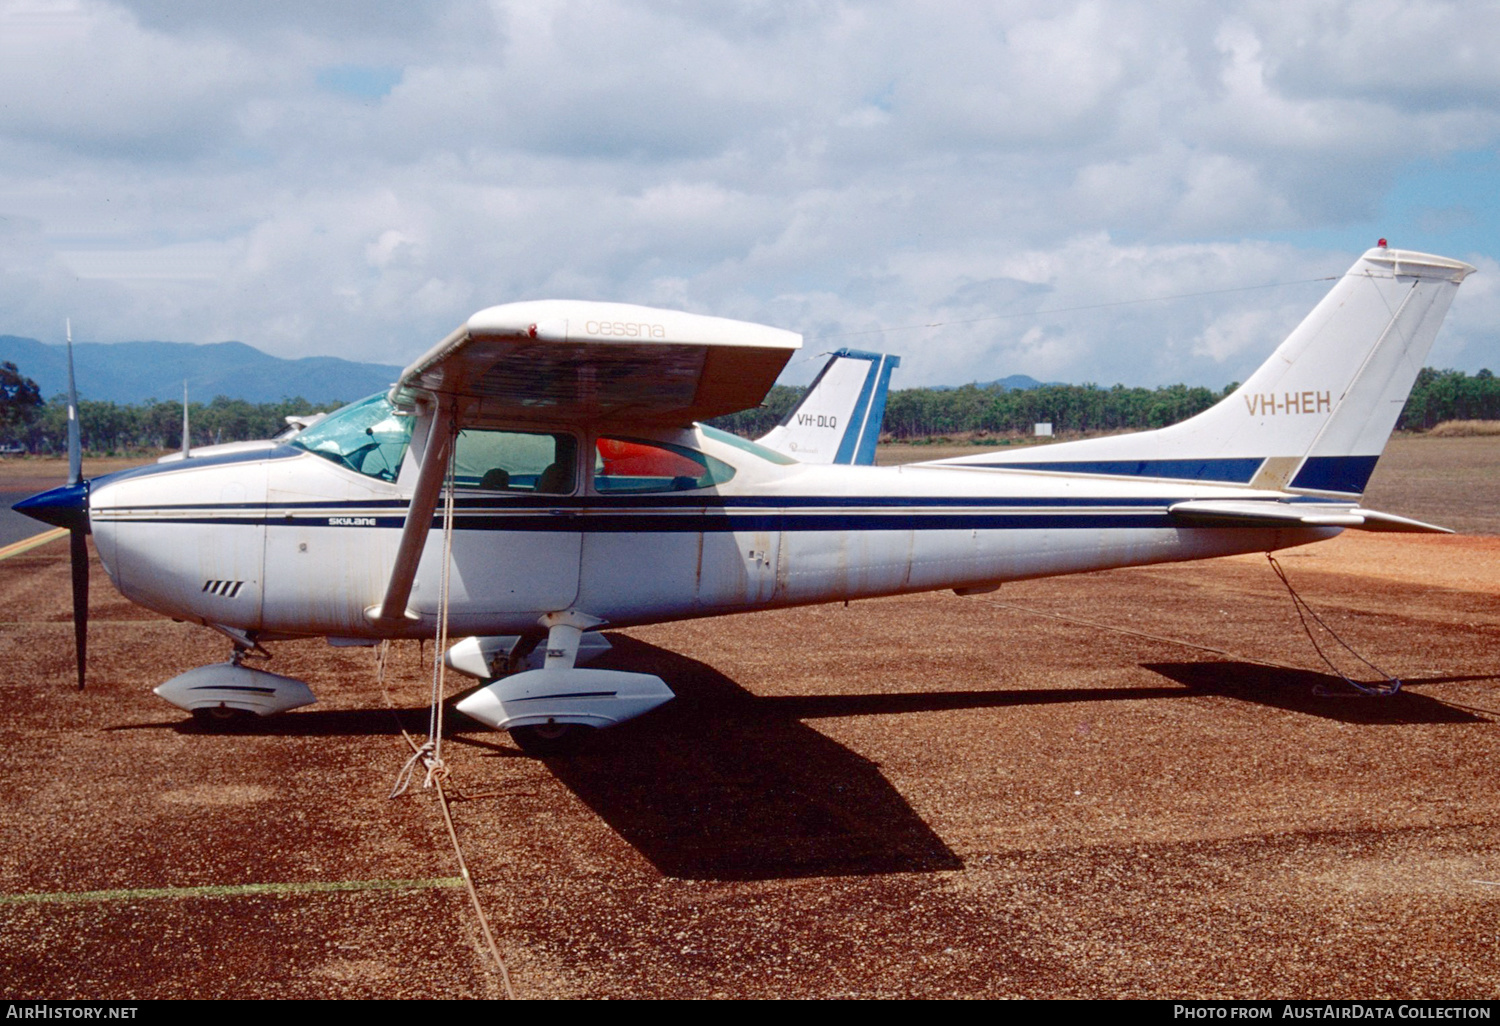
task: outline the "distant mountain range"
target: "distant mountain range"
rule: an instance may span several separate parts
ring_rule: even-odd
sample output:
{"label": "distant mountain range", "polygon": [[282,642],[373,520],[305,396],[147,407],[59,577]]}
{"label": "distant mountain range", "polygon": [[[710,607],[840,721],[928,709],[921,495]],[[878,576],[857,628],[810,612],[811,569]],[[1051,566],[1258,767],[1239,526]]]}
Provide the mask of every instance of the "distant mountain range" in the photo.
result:
{"label": "distant mountain range", "polygon": [[[150,400],[180,402],[185,379],[191,401],[207,403],[219,395],[261,404],[298,396],[312,403],[350,401],[390,388],[403,367],[318,356],[292,360],[277,358],[239,341],[204,344],[140,341],[113,343],[74,342],[76,383],[81,398],[135,405]],[[45,399],[67,392],[66,346],[17,336],[0,335],[0,362],[14,362],[23,375],[36,381]],[[1044,383],[1026,375],[1018,374],[978,384],[979,388],[1032,389]],[[960,386],[932,386],[939,391]]]}
{"label": "distant mountain range", "polygon": [[[1042,387],[1044,383],[1025,374],[1014,374],[1007,377],[986,382],[974,383],[976,388],[985,389],[997,387],[1003,390],[1024,390]],[[932,386],[934,390],[943,391],[963,386]],[[1048,384],[1061,384],[1054,382]]]}
{"label": "distant mountain range", "polygon": [[[238,341],[204,344],[141,341],[114,343],[74,342],[74,364],[80,398],[131,404],[153,399],[180,402],[185,379],[191,401],[207,403],[219,395],[260,403],[300,397],[310,402],[349,401],[389,388],[402,371],[401,367],[318,356],[292,360],[277,358]],[[44,399],[65,393],[67,389],[66,346],[0,334],[0,362],[14,362],[23,375],[36,381]]]}

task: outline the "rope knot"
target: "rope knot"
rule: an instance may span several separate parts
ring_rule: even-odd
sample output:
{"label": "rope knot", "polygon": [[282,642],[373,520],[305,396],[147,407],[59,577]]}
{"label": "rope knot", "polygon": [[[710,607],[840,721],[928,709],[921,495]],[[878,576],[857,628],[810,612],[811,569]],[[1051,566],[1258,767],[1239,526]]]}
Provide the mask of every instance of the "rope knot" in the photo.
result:
{"label": "rope knot", "polygon": [[[440,767],[442,763],[440,759],[434,760],[435,748],[434,742],[430,739],[422,745],[416,748],[399,772],[388,799],[394,799],[406,793],[419,760],[428,770],[423,786],[425,789],[432,786],[433,780],[432,766],[435,760]],[[446,766],[443,773],[446,777]]]}

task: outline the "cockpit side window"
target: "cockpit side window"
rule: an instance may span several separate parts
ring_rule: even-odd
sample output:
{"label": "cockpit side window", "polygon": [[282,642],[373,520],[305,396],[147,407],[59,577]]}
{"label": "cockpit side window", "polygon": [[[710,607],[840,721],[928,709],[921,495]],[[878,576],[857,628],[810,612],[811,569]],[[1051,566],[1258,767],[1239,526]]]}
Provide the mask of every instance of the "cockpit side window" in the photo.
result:
{"label": "cockpit side window", "polygon": [[296,436],[288,443],[370,477],[389,482],[395,482],[411,438],[415,418],[397,414],[382,392],[334,412]]}
{"label": "cockpit side window", "polygon": [[457,488],[504,492],[567,495],[575,491],[577,442],[572,434],[466,429],[459,432],[455,450],[455,484]]}
{"label": "cockpit side window", "polygon": [[709,488],[729,481],[736,473],[733,467],[709,455],[684,446],[654,441],[620,437],[599,437],[595,443],[594,489],[601,494],[659,492]]}

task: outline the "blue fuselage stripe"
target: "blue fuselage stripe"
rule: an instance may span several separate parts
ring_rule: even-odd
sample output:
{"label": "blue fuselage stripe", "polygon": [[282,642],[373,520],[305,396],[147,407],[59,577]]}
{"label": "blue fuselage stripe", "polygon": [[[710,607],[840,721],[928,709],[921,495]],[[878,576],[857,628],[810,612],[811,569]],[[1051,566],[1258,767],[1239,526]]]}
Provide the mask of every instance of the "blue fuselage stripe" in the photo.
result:
{"label": "blue fuselage stripe", "polygon": [[[1139,477],[1200,482],[1249,483],[1265,460],[1261,457],[1246,458],[1194,459],[1155,459],[1103,461],[1002,461],[956,464],[968,467],[1127,477]],[[1291,484],[1291,488],[1355,495],[1362,493],[1378,461],[1378,456],[1309,456],[1303,463]]]}
{"label": "blue fuselage stripe", "polygon": [[1263,462],[1263,457],[1247,458],[1152,460],[1016,462],[966,463],[962,466],[1081,474],[1161,478],[1178,480],[1205,481],[1248,484]]}
{"label": "blue fuselage stripe", "polygon": [[[455,529],[461,531],[616,533],[705,533],[791,531],[796,532],[837,531],[1075,529],[1167,527],[1194,527],[1163,512],[1157,515],[1137,514],[1103,515],[1058,514],[984,515],[938,515],[928,516],[892,514],[808,516],[782,516],[776,515],[577,518],[551,517],[455,518]],[[397,517],[372,518],[374,523],[358,525],[331,525],[321,518],[135,518],[115,522],[122,524],[161,523],[230,526],[369,528],[402,529],[405,519]],[[441,520],[434,519],[433,530],[441,529]]]}
{"label": "blue fuselage stripe", "polygon": [[[602,506],[535,508],[464,506],[454,514],[457,530],[561,533],[710,533],[766,531],[837,532],[925,530],[1001,530],[1162,528],[1187,526],[1167,511],[1176,499],[1156,499],[987,502],[963,499],[925,501],[915,509],[908,499],[888,505],[868,499],[846,504],[832,499],[768,508],[758,503],[684,506],[640,506],[630,509]],[[314,509],[199,506],[173,514],[164,508],[98,511],[95,516],[118,523],[157,523],[311,528],[315,527],[401,529],[405,523],[405,512],[366,504],[343,507],[326,504]],[[433,517],[432,527],[441,529],[441,517]]]}
{"label": "blue fuselage stripe", "polygon": [[[1194,496],[1118,497],[924,497],[918,500],[899,496],[609,496],[605,497],[460,497],[454,514],[457,530],[559,533],[709,533],[770,531],[839,532],[924,530],[1078,530],[1204,527],[1173,516],[1168,508]],[[406,499],[289,503],[210,503],[94,510],[95,520],[117,524],[158,523],[236,526],[399,530],[406,524]],[[434,515],[432,528],[441,529],[441,516]]]}
{"label": "blue fuselage stripe", "polygon": [[[647,512],[674,510],[719,510],[726,511],[776,509],[897,509],[903,512],[931,508],[1051,509],[1060,507],[1090,509],[1128,507],[1160,508],[1195,497],[1186,495],[1144,497],[930,496],[730,496],[708,495],[686,496],[610,496],[576,497],[544,495],[529,497],[458,497],[455,504],[459,514],[484,511]],[[299,515],[325,512],[351,516],[367,515],[371,511],[404,511],[411,503],[406,497],[380,500],[232,503],[188,503],[138,507],[105,507],[95,512],[104,514],[148,512],[231,512]]]}

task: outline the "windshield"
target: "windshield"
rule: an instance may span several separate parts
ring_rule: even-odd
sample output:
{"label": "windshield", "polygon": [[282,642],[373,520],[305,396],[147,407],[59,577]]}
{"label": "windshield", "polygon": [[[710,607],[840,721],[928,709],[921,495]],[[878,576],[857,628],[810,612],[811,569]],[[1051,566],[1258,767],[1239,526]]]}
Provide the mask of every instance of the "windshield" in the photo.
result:
{"label": "windshield", "polygon": [[397,415],[383,392],[372,396],[336,411],[296,436],[289,443],[365,475],[385,481],[395,482],[411,438],[415,417]]}

